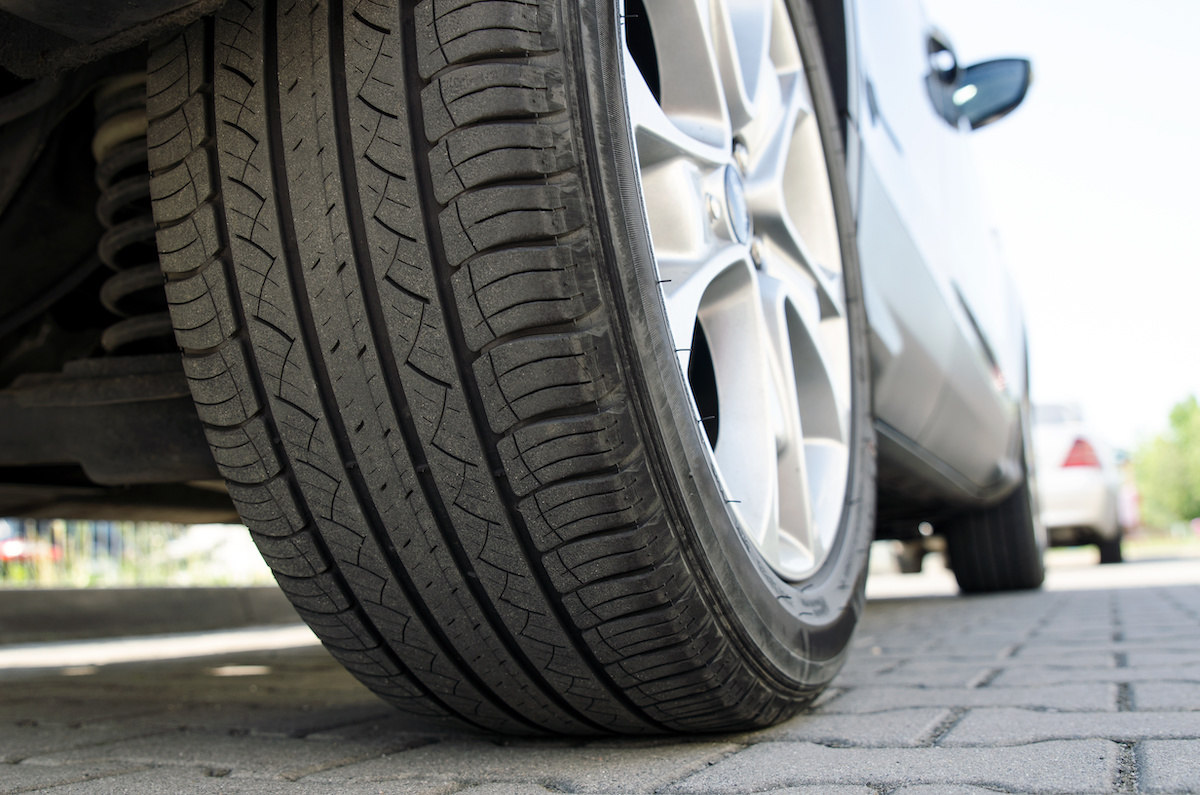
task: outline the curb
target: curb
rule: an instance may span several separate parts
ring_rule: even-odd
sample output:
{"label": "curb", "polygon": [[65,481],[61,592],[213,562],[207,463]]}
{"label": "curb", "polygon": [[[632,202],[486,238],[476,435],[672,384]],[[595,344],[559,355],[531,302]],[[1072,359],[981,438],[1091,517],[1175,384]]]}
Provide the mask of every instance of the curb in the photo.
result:
{"label": "curb", "polygon": [[280,589],[274,585],[248,587],[224,587],[0,590],[0,644],[230,629],[258,625],[299,623],[300,619]]}

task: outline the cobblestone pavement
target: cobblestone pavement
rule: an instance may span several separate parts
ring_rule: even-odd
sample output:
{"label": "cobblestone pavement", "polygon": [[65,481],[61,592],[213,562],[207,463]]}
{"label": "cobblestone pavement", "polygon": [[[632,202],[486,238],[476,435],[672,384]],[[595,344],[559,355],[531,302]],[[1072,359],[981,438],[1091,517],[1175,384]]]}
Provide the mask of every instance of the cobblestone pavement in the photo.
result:
{"label": "cobblestone pavement", "polygon": [[319,647],[250,651],[198,659],[71,667],[38,671],[0,671],[0,792],[105,793],[401,793],[419,795],[545,795],[549,792],[612,793],[752,793],[856,795],[977,795],[981,793],[1200,793],[1200,560],[1137,562],[1103,568],[1082,562],[1054,571],[1044,592],[958,598],[944,570],[917,577],[877,576],[850,663],[812,711],[778,727],[753,734],[656,739],[508,739],[448,731],[396,715],[356,684]]}

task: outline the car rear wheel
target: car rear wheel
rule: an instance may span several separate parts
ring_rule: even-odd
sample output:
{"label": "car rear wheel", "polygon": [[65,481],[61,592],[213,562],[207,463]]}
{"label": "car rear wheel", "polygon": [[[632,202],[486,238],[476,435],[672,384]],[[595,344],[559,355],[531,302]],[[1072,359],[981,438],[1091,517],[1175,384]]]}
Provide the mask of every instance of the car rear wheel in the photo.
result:
{"label": "car rear wheel", "polygon": [[1100,564],[1115,564],[1123,562],[1122,539],[1123,534],[1122,530],[1118,529],[1117,534],[1113,539],[1103,540],[1097,543]]}
{"label": "car rear wheel", "polygon": [[234,500],[282,588],[333,654],[375,692],[402,709],[504,732],[724,731],[768,725],[798,711],[837,673],[862,604],[874,489],[863,308],[836,116],[808,4],[768,0],[739,4],[657,0],[635,9],[606,2],[424,0],[420,3],[238,0],[153,50],[149,75],[150,159],[158,240],[176,334],[203,425]]}
{"label": "car rear wheel", "polygon": [[1020,486],[998,504],[961,513],[944,523],[948,560],[961,590],[967,593],[1031,589],[1041,587],[1045,576],[1043,557],[1046,531],[1040,526],[1033,473],[1028,472]]}

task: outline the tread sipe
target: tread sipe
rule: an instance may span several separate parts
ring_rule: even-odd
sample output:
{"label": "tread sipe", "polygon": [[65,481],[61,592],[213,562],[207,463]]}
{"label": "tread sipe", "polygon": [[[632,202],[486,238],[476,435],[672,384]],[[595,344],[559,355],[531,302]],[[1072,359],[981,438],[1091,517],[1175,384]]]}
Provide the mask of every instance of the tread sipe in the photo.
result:
{"label": "tread sipe", "polygon": [[486,730],[582,733],[730,730],[770,724],[800,708],[805,692],[783,687],[743,651],[685,561],[644,447],[644,425],[631,408],[592,201],[569,61],[568,26],[554,0],[230,1],[218,13],[154,48],[148,73],[153,206],[172,317],[201,420],[232,497],[282,588],[334,656],[383,699],[413,714],[455,717]]}

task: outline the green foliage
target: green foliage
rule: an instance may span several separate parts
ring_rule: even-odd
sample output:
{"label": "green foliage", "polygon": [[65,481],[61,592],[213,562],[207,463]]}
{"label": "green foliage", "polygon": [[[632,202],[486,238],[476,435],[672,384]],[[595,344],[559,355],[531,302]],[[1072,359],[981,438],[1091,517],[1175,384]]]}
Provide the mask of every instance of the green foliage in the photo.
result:
{"label": "green foliage", "polygon": [[1143,520],[1148,526],[1165,527],[1174,522],[1200,517],[1200,404],[1193,395],[1175,405],[1170,414],[1170,426],[1167,432],[1142,445],[1137,452],[1134,459],[1137,484],[1142,497]]}

